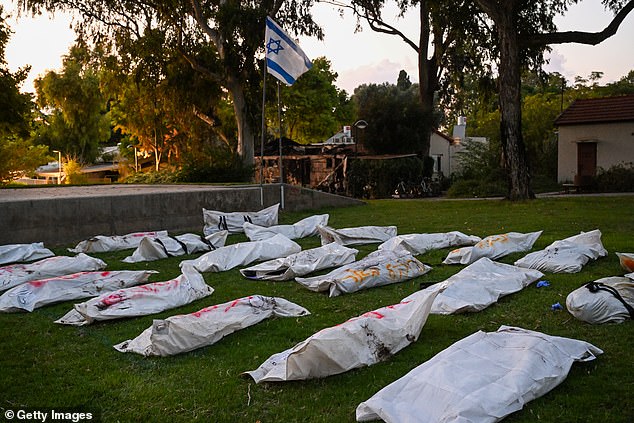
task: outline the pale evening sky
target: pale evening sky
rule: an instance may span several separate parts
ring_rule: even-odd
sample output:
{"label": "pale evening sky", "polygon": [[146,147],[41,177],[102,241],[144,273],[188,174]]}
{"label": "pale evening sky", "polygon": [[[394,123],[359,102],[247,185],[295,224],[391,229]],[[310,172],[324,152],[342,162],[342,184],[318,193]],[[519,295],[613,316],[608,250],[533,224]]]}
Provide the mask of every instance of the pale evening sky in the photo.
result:
{"label": "pale evening sky", "polygon": [[[314,38],[300,37],[300,45],[310,58],[325,56],[331,61],[333,70],[339,74],[336,84],[351,95],[356,87],[365,83],[395,82],[401,69],[405,69],[414,83],[417,79],[417,60],[414,50],[396,37],[373,32],[366,25],[361,33],[354,33],[355,20],[349,12],[341,19],[336,7],[319,3],[314,10],[315,19],[325,28],[325,41],[319,41]],[[33,91],[32,80],[50,70],[61,69],[61,56],[67,53],[74,39],[73,31],[69,28],[70,20],[68,15],[58,13],[53,17],[43,15],[34,19],[24,16],[16,20],[14,15],[8,22],[14,32],[6,49],[6,59],[12,71],[29,63],[32,67],[29,77],[23,87],[23,91]],[[550,64],[544,69],[561,73],[571,82],[576,75],[586,77],[593,71],[605,72],[601,84],[618,80],[634,68],[634,15],[630,14],[613,37],[596,46],[587,46],[575,44],[555,45],[550,56]],[[570,8],[566,16],[556,20],[560,30],[600,31],[610,22],[612,14],[604,10],[599,0],[585,0]],[[397,18],[396,8],[383,14],[386,21],[395,23],[415,40],[418,28],[416,13],[410,13],[404,18]],[[0,0],[5,12],[14,14],[15,3],[9,0]]]}

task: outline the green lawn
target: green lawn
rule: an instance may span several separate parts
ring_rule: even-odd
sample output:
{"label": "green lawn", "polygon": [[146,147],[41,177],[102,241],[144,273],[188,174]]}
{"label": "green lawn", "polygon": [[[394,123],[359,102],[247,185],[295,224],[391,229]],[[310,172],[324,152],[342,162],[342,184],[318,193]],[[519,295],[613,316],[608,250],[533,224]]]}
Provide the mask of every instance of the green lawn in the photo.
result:
{"label": "green lawn", "polygon": [[[587,340],[605,351],[593,362],[576,364],[562,385],[504,420],[511,422],[634,422],[634,362],[633,358],[634,334],[631,321],[618,325],[593,326],[580,322],[565,311],[551,312],[552,303],[564,303],[568,293],[590,280],[623,274],[614,252],[634,252],[634,196],[608,197],[583,197],[579,196],[514,203],[496,200],[379,200],[360,207],[281,214],[281,223],[291,223],[316,212],[330,212],[330,225],[337,228],[364,225],[398,225],[399,233],[460,231],[482,237],[498,233],[544,231],[533,248],[538,251],[554,241],[588,230],[601,229],[608,256],[586,266],[581,273],[569,275],[547,274],[551,287],[537,289],[533,285],[478,313],[452,316],[430,316],[418,341],[388,360],[377,365],[318,380],[257,385],[240,373],[256,368],[270,355],[286,349],[321,329],[382,306],[392,304],[418,289],[420,282],[442,281],[464,267],[440,264],[449,250],[436,251],[418,257],[434,269],[416,280],[333,298],[306,290],[294,282],[256,282],[243,279],[237,270],[205,274],[205,279],[216,291],[209,297],[157,315],[94,324],[81,329],[52,323],[72,307],[71,302],[50,306],[28,314],[0,314],[0,409],[45,408],[95,412],[104,421],[123,421],[308,422],[352,422],[357,404],[458,340],[478,330],[494,331],[501,325],[513,325],[550,334]],[[251,294],[280,296],[306,307],[313,314],[300,318],[275,318],[229,336],[215,345],[171,358],[144,358],[135,354],[121,354],[111,346],[136,336],[156,319],[189,312]],[[151,281],[167,280],[178,275],[181,257],[136,265],[120,263],[129,252],[94,254],[109,263],[108,269],[155,269],[160,271]],[[304,248],[319,246],[318,238],[299,240]],[[511,264],[524,254],[514,254],[499,260]],[[372,245],[360,247],[360,258],[377,247]],[[242,235],[232,235],[227,243],[246,240]]]}

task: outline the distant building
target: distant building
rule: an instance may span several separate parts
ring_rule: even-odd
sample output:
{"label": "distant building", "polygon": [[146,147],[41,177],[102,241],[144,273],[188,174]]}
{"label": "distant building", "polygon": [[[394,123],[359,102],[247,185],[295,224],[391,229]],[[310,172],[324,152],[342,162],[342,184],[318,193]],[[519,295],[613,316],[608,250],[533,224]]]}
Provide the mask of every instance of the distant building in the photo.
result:
{"label": "distant building", "polygon": [[[119,177],[119,163],[122,159],[117,146],[111,147],[102,147],[100,156],[95,164],[85,166],[81,168],[81,173],[85,175],[87,183],[107,183],[116,182]],[[66,175],[63,169],[63,162],[61,169],[57,160],[40,166],[36,169],[34,178],[19,178],[16,182],[32,185],[49,184],[55,184],[62,183],[66,183]]]}
{"label": "distant building", "polygon": [[459,117],[457,124],[454,126],[452,136],[446,135],[437,130],[433,131],[430,141],[430,156],[435,159],[434,168],[434,174],[441,174],[445,177],[449,177],[460,169],[460,153],[465,150],[465,143],[470,141],[481,142],[487,142],[487,139],[483,137],[466,137],[466,131],[467,123],[465,117]]}
{"label": "distant building", "polygon": [[[349,127],[344,127],[344,129],[323,142],[304,145],[296,143],[287,139],[283,139],[282,146],[282,165],[284,177],[284,182],[334,193],[343,194],[347,191],[348,164],[353,160],[398,160],[413,157],[417,154],[401,154],[369,155],[361,143],[356,143]],[[457,165],[450,162],[456,150],[463,148],[454,143],[453,139],[435,130],[432,136],[432,145],[430,154],[436,161],[437,171],[444,175],[448,175],[449,170]],[[262,171],[263,183],[276,183],[280,181],[279,162],[279,145],[277,140],[264,145],[264,158],[255,157],[256,167],[256,181],[260,182],[260,163],[263,159],[264,165]]]}
{"label": "distant building", "polygon": [[608,169],[616,165],[634,163],[634,95],[621,96],[575,100],[556,120],[555,124],[559,127],[558,146],[558,183],[573,183],[578,186],[587,185],[596,174],[598,168]]}

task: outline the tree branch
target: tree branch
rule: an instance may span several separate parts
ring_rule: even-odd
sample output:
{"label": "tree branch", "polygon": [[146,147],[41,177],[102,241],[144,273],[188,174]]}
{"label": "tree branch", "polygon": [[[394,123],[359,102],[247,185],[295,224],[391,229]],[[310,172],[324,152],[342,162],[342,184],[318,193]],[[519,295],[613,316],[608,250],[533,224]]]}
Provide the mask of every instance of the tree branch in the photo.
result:
{"label": "tree branch", "polygon": [[360,4],[359,5],[362,12],[354,6],[335,0],[317,0],[318,3],[330,4],[342,8],[351,9],[354,14],[361,18],[365,19],[372,30],[376,32],[397,36],[403,40],[408,45],[414,49],[419,54],[419,46],[411,40],[403,33],[391,25],[380,19],[380,16],[370,16],[367,8]]}
{"label": "tree branch", "polygon": [[179,53],[190,65],[193,69],[211,79],[221,84],[223,81],[222,75],[213,72],[198,63],[198,61],[186,53],[182,48],[178,47],[177,49]]}
{"label": "tree branch", "polygon": [[373,31],[397,36],[402,39],[405,43],[411,47],[418,53],[419,51],[419,46],[412,41],[404,34],[400,31],[392,26],[382,21],[375,18],[371,18],[366,15],[362,17],[364,17]]}
{"label": "tree branch", "polygon": [[576,43],[592,45],[596,45],[615,35],[620,25],[627,16],[634,8],[634,0],[630,0],[615,16],[608,26],[600,32],[591,32],[573,31],[535,34],[525,36],[521,38],[520,42],[522,47],[527,47],[542,46],[554,44]]}
{"label": "tree branch", "polygon": [[205,18],[204,18],[199,0],[191,0],[191,4],[193,9],[193,16],[196,21],[203,30],[210,38],[212,42],[215,46],[221,59],[225,59],[225,52],[220,33],[209,26]]}

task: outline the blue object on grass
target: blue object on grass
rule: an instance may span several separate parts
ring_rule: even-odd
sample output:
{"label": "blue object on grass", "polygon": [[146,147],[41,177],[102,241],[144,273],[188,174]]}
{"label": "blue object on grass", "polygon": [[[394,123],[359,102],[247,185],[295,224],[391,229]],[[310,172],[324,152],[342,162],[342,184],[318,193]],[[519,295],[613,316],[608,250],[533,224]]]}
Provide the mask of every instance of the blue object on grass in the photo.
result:
{"label": "blue object on grass", "polygon": [[537,288],[546,287],[550,286],[550,284],[549,282],[545,280],[540,280],[536,285]]}
{"label": "blue object on grass", "polygon": [[563,310],[563,309],[562,305],[558,302],[551,306],[551,309],[552,311]]}

